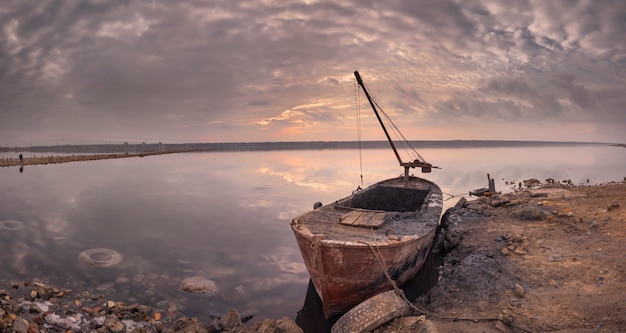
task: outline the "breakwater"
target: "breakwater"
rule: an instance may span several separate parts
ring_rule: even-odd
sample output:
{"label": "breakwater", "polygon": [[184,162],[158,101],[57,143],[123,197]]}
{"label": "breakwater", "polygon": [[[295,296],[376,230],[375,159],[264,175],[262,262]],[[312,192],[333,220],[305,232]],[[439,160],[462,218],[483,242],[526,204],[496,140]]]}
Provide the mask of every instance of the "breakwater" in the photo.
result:
{"label": "breakwater", "polygon": [[169,151],[165,152],[153,152],[131,153],[94,154],[64,155],[36,156],[20,158],[21,157],[6,157],[0,158],[0,167],[20,166],[27,165],[34,165],[51,164],[84,161],[119,158],[140,157],[155,155],[159,155],[186,152],[184,151]]}

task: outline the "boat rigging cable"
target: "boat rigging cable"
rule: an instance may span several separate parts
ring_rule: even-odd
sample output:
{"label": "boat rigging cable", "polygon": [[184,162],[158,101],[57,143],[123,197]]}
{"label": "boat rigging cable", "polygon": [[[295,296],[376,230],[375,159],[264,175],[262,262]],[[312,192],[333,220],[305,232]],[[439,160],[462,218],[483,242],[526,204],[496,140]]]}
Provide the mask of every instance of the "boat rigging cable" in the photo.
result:
{"label": "boat rigging cable", "polygon": [[[413,168],[420,167],[424,173],[430,172],[433,167],[432,164],[426,162],[422,156],[417,152],[391,119],[378,104],[368,91],[357,70],[354,74],[359,87],[362,88],[377,118],[380,123],[385,134],[401,166],[403,166],[405,170],[405,179],[408,179],[408,169]],[[404,162],[397,150],[396,147],[387,130],[383,118],[387,121],[385,122],[389,124],[397,140],[402,146],[405,152],[414,161]],[[379,114],[382,113],[383,119]]]}
{"label": "boat rigging cable", "polygon": [[355,92],[356,116],[357,126],[358,148],[359,152],[360,174],[360,184],[357,190],[363,188],[363,177],[362,154],[361,137],[360,110],[360,100],[359,87],[355,79],[354,83],[355,87]]}

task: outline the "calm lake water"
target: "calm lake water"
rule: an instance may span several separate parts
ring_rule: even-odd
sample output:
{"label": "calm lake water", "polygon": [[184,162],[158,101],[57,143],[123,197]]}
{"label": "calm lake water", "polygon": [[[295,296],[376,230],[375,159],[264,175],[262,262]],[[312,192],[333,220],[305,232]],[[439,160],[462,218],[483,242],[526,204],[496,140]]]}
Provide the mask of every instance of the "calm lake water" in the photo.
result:
{"label": "calm lake water", "polygon": [[[257,313],[253,320],[287,316],[294,317],[303,304],[309,278],[289,225],[292,218],[312,208],[314,202],[328,203],[351,193],[360,183],[359,151],[348,150],[327,150],[206,153],[190,153],[34,166],[25,166],[22,174],[18,167],[0,168],[0,221],[14,221],[11,228],[0,228],[0,290],[9,282],[37,278],[58,287],[104,294],[111,299],[129,304],[136,302],[167,309],[174,306],[188,316],[206,317],[236,308],[241,312]],[[420,149],[420,154],[442,169],[421,176],[439,184],[450,207],[471,189],[487,186],[487,172],[495,179],[497,190],[507,192],[521,180],[530,178],[563,180],[570,179],[574,184],[622,181],[626,175],[626,148],[601,145],[561,145],[540,147],[464,148]],[[364,186],[399,175],[403,172],[389,149],[369,149],[362,151]],[[106,268],[87,265],[78,259],[79,252],[92,248],[107,248],[120,252],[124,258],[120,264]],[[211,298],[180,292],[182,278],[202,276],[214,281],[221,291]]]}

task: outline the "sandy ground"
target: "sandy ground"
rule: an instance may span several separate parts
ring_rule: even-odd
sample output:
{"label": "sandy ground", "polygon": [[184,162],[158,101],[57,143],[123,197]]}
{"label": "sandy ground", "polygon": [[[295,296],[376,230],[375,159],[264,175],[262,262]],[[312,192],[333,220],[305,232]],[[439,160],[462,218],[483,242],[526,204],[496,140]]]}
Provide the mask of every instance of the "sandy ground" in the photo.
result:
{"label": "sandy ground", "polygon": [[512,194],[483,197],[447,211],[442,222],[447,228],[442,229],[440,250],[446,253],[437,286],[415,300],[415,305],[422,310],[427,321],[416,322],[415,317],[401,319],[405,324],[402,329],[399,319],[377,331],[384,332],[405,332],[412,331],[437,332],[626,332],[626,182],[592,186],[557,187],[527,190]]}

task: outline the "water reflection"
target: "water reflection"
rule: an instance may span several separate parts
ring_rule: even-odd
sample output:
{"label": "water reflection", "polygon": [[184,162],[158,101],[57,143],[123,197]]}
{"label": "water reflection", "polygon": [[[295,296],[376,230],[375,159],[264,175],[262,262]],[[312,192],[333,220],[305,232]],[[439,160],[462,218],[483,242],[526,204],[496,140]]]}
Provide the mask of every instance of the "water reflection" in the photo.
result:
{"label": "water reflection", "polygon": [[[223,153],[195,153],[31,166],[26,174],[17,177],[11,168],[0,168],[0,221],[11,220],[20,221],[24,227],[18,230],[0,229],[0,259],[5,267],[0,272],[0,282],[39,277],[50,283],[76,290],[91,290],[105,293],[115,300],[138,302],[159,307],[174,305],[188,316],[206,317],[234,309],[257,312],[256,320],[294,315],[302,306],[309,278],[288,223],[292,218],[310,209],[316,201],[327,203],[348,195],[361,183],[357,150],[325,150]],[[563,147],[466,149],[427,149],[419,153],[443,169],[423,176],[439,184],[444,192],[459,196],[484,185],[487,172],[495,178],[498,190],[505,190],[504,181],[518,182],[526,178],[570,179],[578,184],[589,178],[592,183],[623,179],[624,149],[618,147]],[[387,149],[363,151],[365,185],[403,173]],[[105,268],[86,265],[78,260],[78,254],[89,248],[107,248],[119,252],[125,258],[119,265]],[[202,276],[216,282],[222,293],[210,299],[180,292],[180,281],[190,276]]]}

